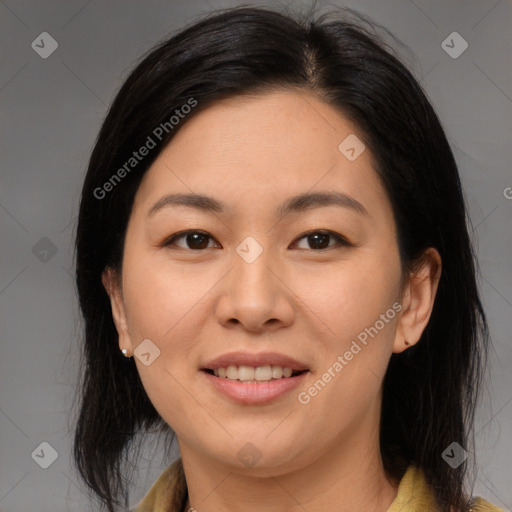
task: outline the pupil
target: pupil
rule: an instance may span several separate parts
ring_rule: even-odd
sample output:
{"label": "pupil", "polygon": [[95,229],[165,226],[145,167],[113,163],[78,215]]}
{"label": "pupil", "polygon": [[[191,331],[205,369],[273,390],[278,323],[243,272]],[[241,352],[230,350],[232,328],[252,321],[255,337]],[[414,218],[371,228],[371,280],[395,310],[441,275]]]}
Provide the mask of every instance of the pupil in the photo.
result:
{"label": "pupil", "polygon": [[[315,235],[310,235],[310,240],[314,240],[314,241],[312,245],[314,248],[320,248],[320,249],[328,247],[329,243],[329,234],[313,234]],[[318,242],[320,238],[320,243],[318,243]],[[324,242],[326,243],[321,243]]]}
{"label": "pupil", "polygon": [[[196,234],[189,234],[187,237],[187,244],[188,242],[192,249],[201,249],[206,247],[207,245],[207,238],[205,235],[198,233],[194,233]],[[199,240],[199,244],[197,243]],[[203,243],[200,242],[202,241]]]}

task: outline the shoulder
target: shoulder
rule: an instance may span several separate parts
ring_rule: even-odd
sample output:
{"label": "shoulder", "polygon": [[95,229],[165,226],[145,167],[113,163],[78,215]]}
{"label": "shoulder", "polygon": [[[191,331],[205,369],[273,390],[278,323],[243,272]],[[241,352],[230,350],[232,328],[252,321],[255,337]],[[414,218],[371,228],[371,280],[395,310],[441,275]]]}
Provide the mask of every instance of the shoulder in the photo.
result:
{"label": "shoulder", "polygon": [[[421,512],[438,510],[433,491],[427,480],[423,471],[418,466],[410,465],[403,476],[399,484],[397,495],[387,512],[402,512],[406,510],[409,512]],[[498,507],[479,497],[472,498],[472,500],[466,512],[506,512],[505,510]]]}
{"label": "shoulder", "polygon": [[505,512],[505,510],[494,505],[480,497],[475,497],[471,505],[470,512]]}
{"label": "shoulder", "polygon": [[187,497],[187,488],[181,458],[179,458],[165,469],[142,500],[133,508],[128,512],[180,512],[185,504]]}

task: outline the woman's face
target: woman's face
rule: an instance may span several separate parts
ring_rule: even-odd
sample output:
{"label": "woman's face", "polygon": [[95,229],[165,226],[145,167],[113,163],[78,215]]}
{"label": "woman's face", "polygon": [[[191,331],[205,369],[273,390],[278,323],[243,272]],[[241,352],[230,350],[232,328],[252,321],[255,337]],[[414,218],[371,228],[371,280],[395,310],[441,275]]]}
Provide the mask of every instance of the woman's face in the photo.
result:
{"label": "woman's face", "polygon": [[[126,234],[120,291],[114,310],[121,347],[136,353],[135,361],[147,394],[161,416],[176,432],[182,452],[198,453],[212,461],[234,467],[272,468],[275,476],[337,451],[359,448],[378,430],[382,379],[389,359],[400,343],[401,267],[391,205],[375,171],[369,148],[362,150],[358,129],[333,108],[307,92],[278,91],[254,97],[240,97],[216,103],[187,121],[149,169],[138,190]],[[189,200],[188,206],[170,198],[182,194],[207,196],[209,200]],[[305,371],[299,376],[267,380],[282,373],[280,366]],[[228,365],[227,375],[261,382],[237,381],[207,373],[206,368],[222,375]],[[294,201],[293,197],[312,194],[327,195]],[[174,233],[189,232],[172,240]]]}

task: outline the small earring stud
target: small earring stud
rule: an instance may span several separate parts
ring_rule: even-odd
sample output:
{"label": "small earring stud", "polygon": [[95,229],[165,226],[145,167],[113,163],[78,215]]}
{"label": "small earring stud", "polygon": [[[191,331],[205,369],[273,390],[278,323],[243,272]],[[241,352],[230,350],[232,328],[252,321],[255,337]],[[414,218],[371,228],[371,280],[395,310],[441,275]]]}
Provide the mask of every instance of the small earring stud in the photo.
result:
{"label": "small earring stud", "polygon": [[125,357],[132,357],[127,355],[128,350],[126,349],[122,349],[122,352]]}

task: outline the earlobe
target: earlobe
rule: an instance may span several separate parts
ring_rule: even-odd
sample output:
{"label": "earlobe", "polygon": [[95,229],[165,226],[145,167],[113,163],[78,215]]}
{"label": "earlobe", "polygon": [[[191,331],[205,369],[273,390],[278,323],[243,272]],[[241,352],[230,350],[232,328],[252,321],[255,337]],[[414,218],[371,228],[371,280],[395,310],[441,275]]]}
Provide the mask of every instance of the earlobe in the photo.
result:
{"label": "earlobe", "polygon": [[129,334],[122,292],[118,277],[113,269],[107,267],[102,274],[102,283],[110,299],[112,315],[119,339],[119,347],[121,351],[133,352],[132,346]]}
{"label": "earlobe", "polygon": [[403,311],[398,323],[396,335],[392,353],[400,353],[419,341],[423,332],[427,325],[432,312],[441,274],[441,258],[437,250],[433,248],[427,248],[423,254],[415,270],[411,275],[404,290]]}

